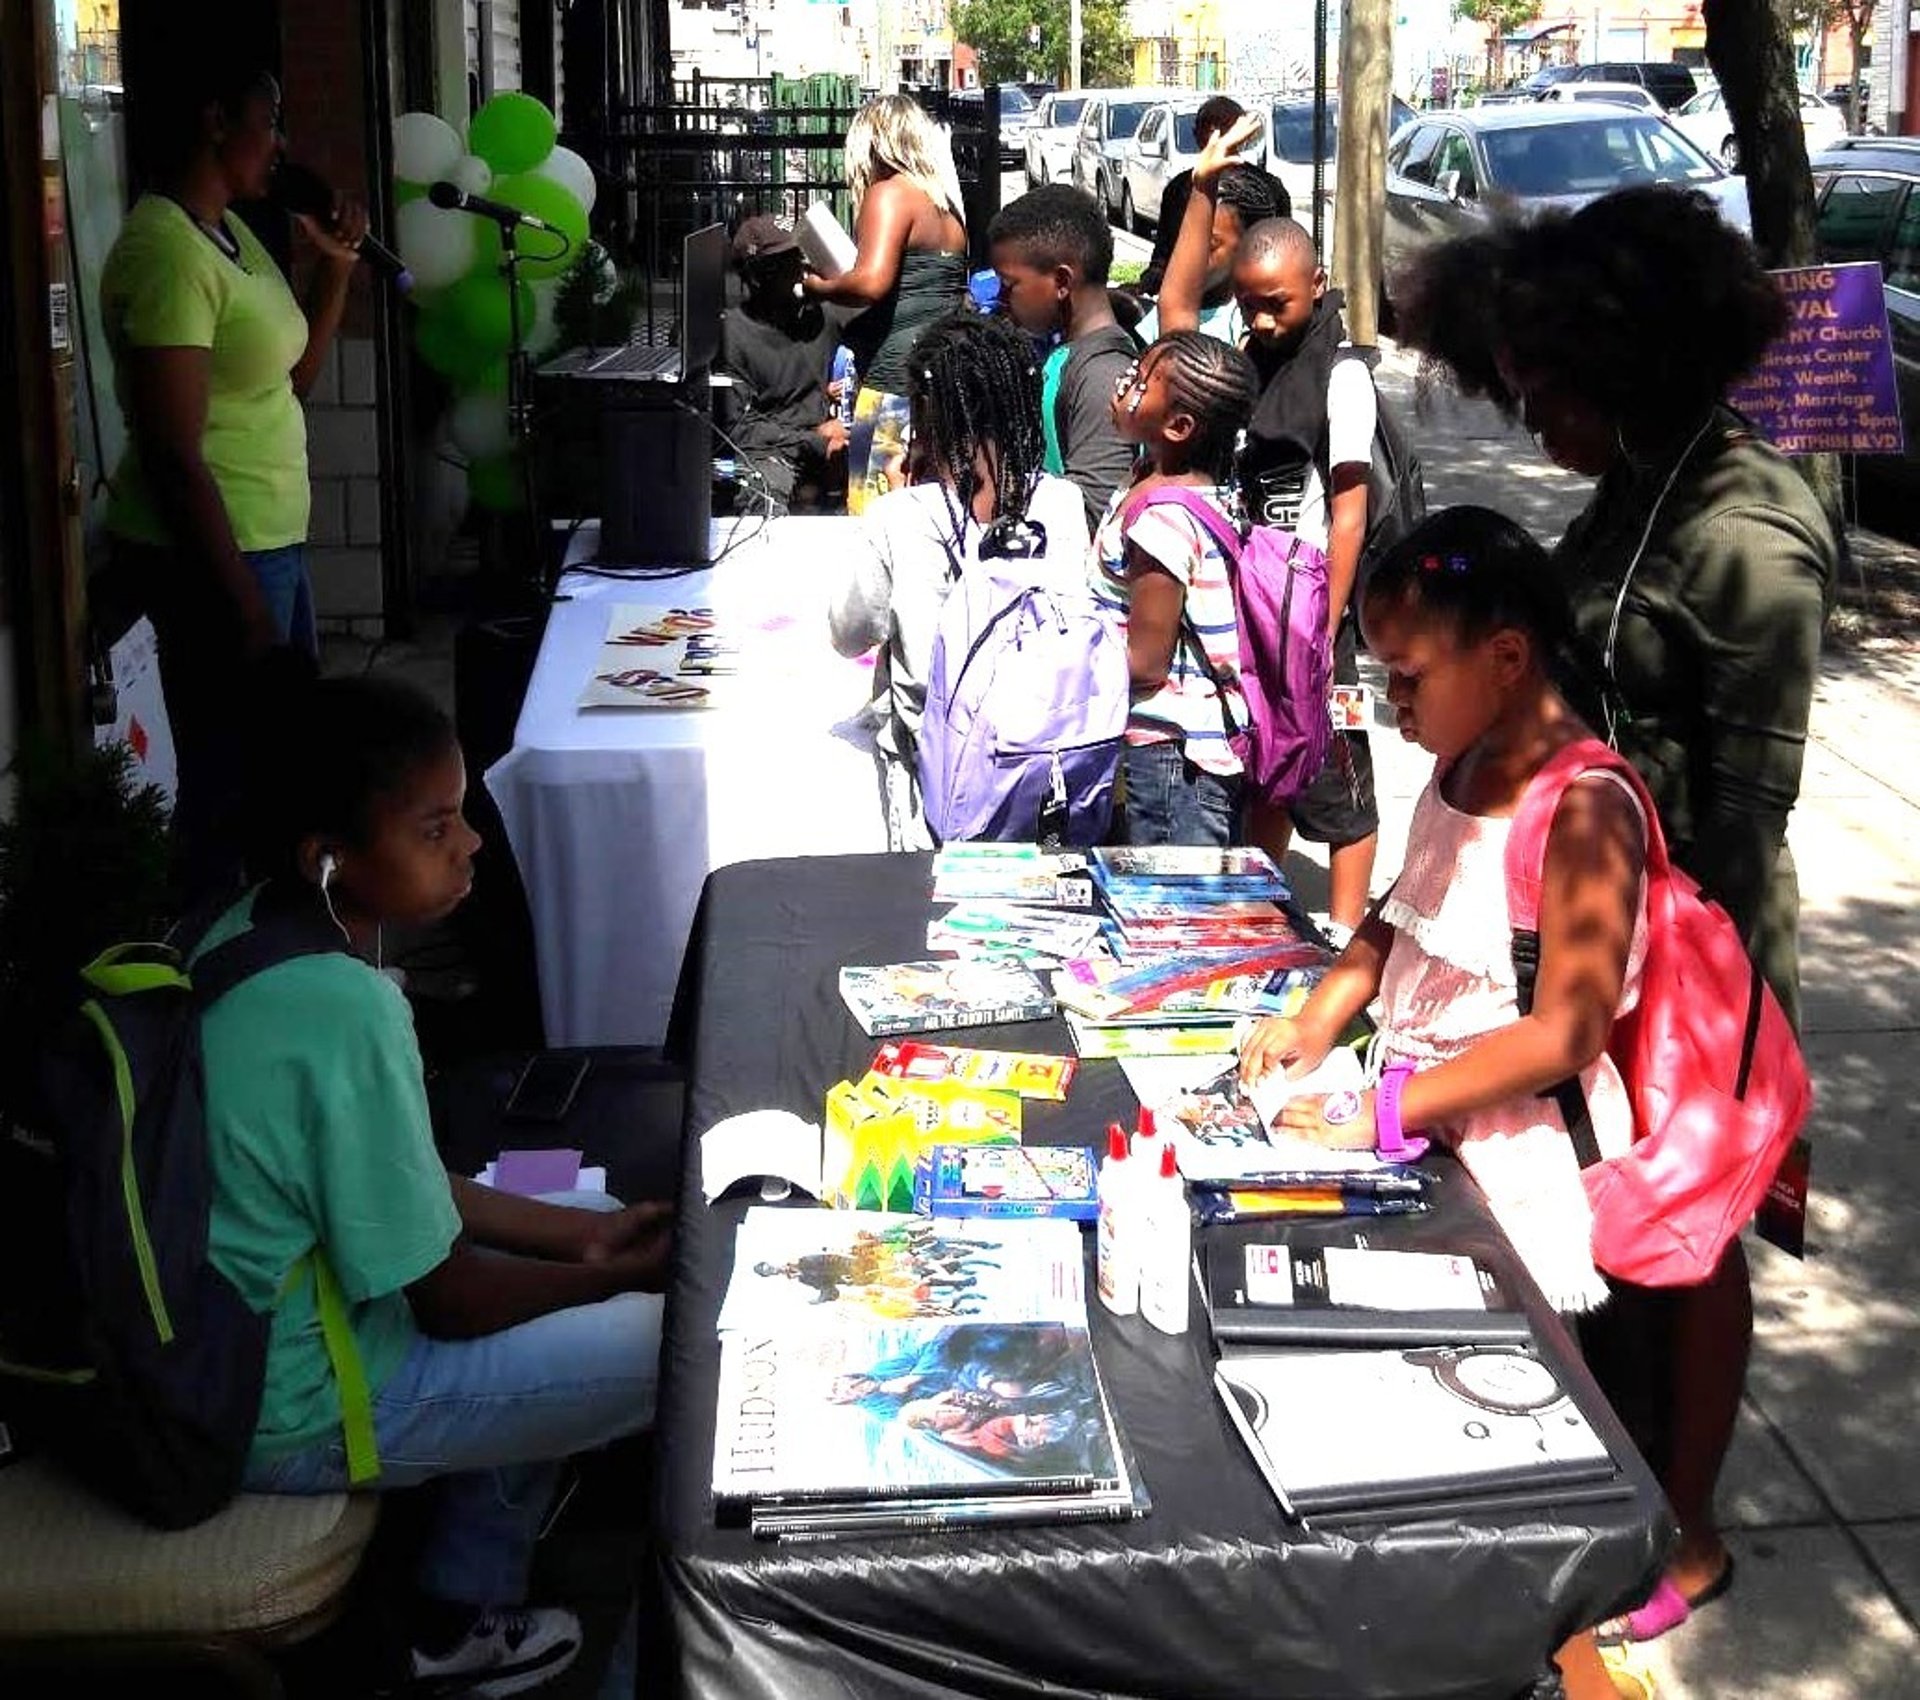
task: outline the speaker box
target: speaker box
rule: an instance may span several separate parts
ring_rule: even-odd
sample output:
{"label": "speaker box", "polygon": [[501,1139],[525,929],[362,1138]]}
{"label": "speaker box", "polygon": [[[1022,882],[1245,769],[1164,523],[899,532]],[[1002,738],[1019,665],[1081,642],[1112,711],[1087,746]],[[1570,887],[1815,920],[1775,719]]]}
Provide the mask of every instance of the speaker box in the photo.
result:
{"label": "speaker box", "polygon": [[[710,559],[710,523],[712,515],[712,437],[704,379],[697,385],[673,387],[626,384],[604,399],[601,412],[602,446],[601,558],[612,562],[652,565],[694,565]],[[635,393],[661,388],[658,398]],[[698,406],[686,400],[691,394],[701,397]]]}

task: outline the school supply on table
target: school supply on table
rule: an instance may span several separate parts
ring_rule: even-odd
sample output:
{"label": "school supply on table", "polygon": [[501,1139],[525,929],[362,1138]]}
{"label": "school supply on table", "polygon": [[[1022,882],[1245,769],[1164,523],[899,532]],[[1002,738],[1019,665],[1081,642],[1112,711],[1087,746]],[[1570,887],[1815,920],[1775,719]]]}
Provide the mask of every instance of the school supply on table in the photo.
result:
{"label": "school supply on table", "polygon": [[1323,1177],[1270,1177],[1244,1187],[1230,1184],[1191,1183],[1191,1194],[1195,1217],[1201,1227],[1300,1217],[1375,1217],[1423,1214],[1430,1208],[1423,1187],[1403,1194],[1347,1185],[1328,1185]]}
{"label": "school supply on table", "polygon": [[1020,964],[994,961],[925,961],[884,965],[843,967],[839,974],[839,993],[861,1028],[870,1037],[1047,1019],[1055,1012],[1055,1000],[1035,974]]}
{"label": "school supply on table", "polygon": [[[1183,1334],[1188,1325],[1194,1276],[1192,1216],[1172,1145],[1160,1143],[1157,1166],[1133,1178],[1135,1223],[1139,1236],[1140,1313],[1147,1322],[1164,1333]],[[1141,1161],[1140,1140],[1137,1135],[1135,1161]]]}
{"label": "school supply on table", "polygon": [[1427,1501],[1469,1501],[1482,1494],[1536,1493],[1544,1503],[1558,1490],[1619,1481],[1618,1468],[1603,1441],[1548,1364],[1525,1346],[1449,1344],[1381,1350],[1228,1350],[1216,1366],[1216,1386],[1223,1405],[1284,1509],[1296,1516],[1393,1506],[1413,1508]]}
{"label": "school supply on table", "polygon": [[1256,522],[1243,536],[1199,491],[1176,485],[1159,485],[1131,505],[1134,515],[1154,506],[1179,506],[1215,538],[1228,564],[1240,649],[1239,680],[1248,710],[1248,725],[1228,728],[1229,738],[1242,761],[1248,793],[1276,807],[1292,800],[1322,771],[1332,746],[1332,725],[1326,708],[1333,664],[1327,638],[1330,603],[1326,555],[1291,531]]}
{"label": "school supply on table", "polygon": [[[571,1184],[564,1188],[545,1188],[541,1190],[564,1190],[605,1193],[607,1189],[607,1171],[605,1166],[576,1163]],[[498,1164],[498,1160],[488,1162],[473,1177],[476,1183],[502,1190],[519,1190],[501,1185],[497,1178]],[[545,1153],[532,1154],[523,1152],[518,1156],[537,1155],[544,1157]],[[565,1154],[577,1160],[579,1153]],[[502,1152],[501,1158],[510,1154]]]}
{"label": "school supply on table", "polygon": [[1291,894],[1286,880],[1267,852],[1255,846],[1214,847],[1178,845],[1098,847],[1089,861],[1095,879],[1105,894],[1167,900],[1184,896],[1227,899],[1284,901]]}
{"label": "school supply on table", "polygon": [[839,1082],[826,1094],[822,1200],[838,1207],[906,1211],[913,1209],[915,1169],[937,1142],[1018,1145],[1021,1132],[1021,1099],[1012,1092],[974,1086],[963,1081],[905,1079],[870,1072],[858,1082]]}
{"label": "school supply on table", "polygon": [[1066,911],[998,901],[962,903],[927,924],[927,949],[967,957],[1017,960],[1032,966],[1052,969],[1100,948],[1103,924],[1099,917],[1086,911]]}
{"label": "school supply on table", "polygon": [[1529,1325],[1491,1271],[1462,1254],[1287,1242],[1284,1238],[1209,1237],[1202,1257],[1214,1336],[1222,1342],[1274,1345],[1371,1346],[1434,1344],[1524,1343],[1531,1337]]}
{"label": "school supply on table", "polygon": [[870,1213],[754,1209],[740,1223],[731,1278],[719,1318],[721,1349],[712,1487],[723,1520],[743,1520],[759,1536],[792,1539],[1022,1522],[1123,1518],[1138,1515],[1146,1505],[1103,1394],[1087,1333],[1079,1230],[1069,1221],[944,1221]]}
{"label": "school supply on table", "polygon": [[1131,698],[1125,636],[1072,579],[1072,569],[1059,560],[996,557],[962,564],[949,548],[950,588],[938,619],[929,663],[924,714],[917,738],[918,771],[926,824],[940,841],[991,840],[1042,841],[1065,846],[1094,846],[1106,835]]}
{"label": "school supply on table", "polygon": [[[1249,948],[1223,952],[1177,948],[1139,962],[1117,963],[1088,959],[1071,962],[1053,975],[1054,994],[1063,1008],[1100,1024],[1125,1016],[1224,1014],[1244,1014],[1246,1002],[1257,1004],[1276,983],[1274,976],[1300,974],[1303,985],[1324,967],[1327,954],[1285,930]],[[1256,977],[1259,986],[1248,996],[1242,983]]]}
{"label": "school supply on table", "polygon": [[715,682],[738,671],[738,647],[720,633],[711,608],[619,604],[610,609],[607,634],[581,697],[582,708],[687,708],[712,706]]}
{"label": "school supply on table", "polygon": [[[346,948],[339,930],[300,919],[264,920],[192,960],[192,947],[214,915],[185,930],[183,945],[129,944],[106,952],[81,972],[81,1001],[44,1060],[44,1105],[32,1141],[9,1136],[0,1150],[7,1231],[0,1238],[0,1418],[22,1441],[43,1446],[82,1482],[157,1529],[191,1528],[219,1511],[239,1490],[258,1416],[272,1315],[255,1312],[207,1257],[211,1188],[201,1064],[201,1019],[228,990],[284,962]],[[380,1473],[366,1382],[344,1301],[325,1257],[316,1248],[290,1270],[282,1295],[311,1283],[340,1399],[349,1481],[360,1486]]]}
{"label": "school supply on table", "polygon": [[1080,1222],[1095,1220],[1098,1209],[1094,1155],[1092,1148],[939,1143],[927,1150],[916,1165],[913,1192],[914,1213],[938,1218],[961,1217],[988,1218],[1051,1217]]}
{"label": "school supply on table", "polygon": [[1174,1018],[1157,1016],[1100,1023],[1069,1012],[1064,1016],[1078,1056],[1083,1060],[1107,1058],[1229,1056],[1237,1049],[1237,1017],[1221,1014]]}
{"label": "school supply on table", "polygon": [[1194,1183],[1247,1183],[1275,1175],[1316,1175],[1326,1184],[1338,1185],[1346,1175],[1375,1173],[1387,1165],[1374,1149],[1351,1150],[1326,1146],[1279,1130],[1276,1119],[1289,1096],[1358,1092],[1364,1085],[1364,1071],[1356,1054],[1347,1047],[1336,1047],[1314,1072],[1291,1081],[1278,1069],[1247,1088],[1240,1083],[1237,1062],[1203,1085],[1154,1107],[1174,1140],[1183,1174]]}
{"label": "school supply on table", "polygon": [[822,1194],[822,1128],[786,1111],[767,1109],[729,1117],[709,1128],[699,1139],[702,1191],[710,1204],[740,1181],[753,1176],[818,1197]]}
{"label": "school supply on table", "polygon": [[922,1081],[951,1079],[971,1086],[1012,1091],[1020,1097],[1064,1101],[1079,1065],[1072,1057],[945,1046],[922,1041],[907,1040],[884,1042],[877,1051],[869,1072],[899,1079]]}
{"label": "school supply on table", "polygon": [[1593,1215],[1592,1249],[1596,1265],[1616,1277],[1651,1286],[1685,1286],[1705,1281],[1761,1200],[1810,1112],[1812,1087],[1793,1028],[1725,911],[1710,902],[1694,880],[1671,863],[1655,806],[1633,766],[1596,739],[1583,739],[1560,750],[1529,783],[1511,827],[1506,853],[1507,888],[1521,1012],[1530,1010],[1539,957],[1538,918],[1548,833],[1561,796],[1581,772],[1597,768],[1621,776],[1638,800],[1647,828],[1645,883],[1647,946],[1638,1005],[1613,1028],[1607,1044],[1632,1101],[1635,1141],[1626,1154],[1601,1161],[1580,1083],[1572,1078],[1552,1091],[1576,1146]]}
{"label": "school supply on table", "polygon": [[1000,901],[1044,906],[1057,909],[1091,910],[1096,890],[1085,853],[1074,851],[1043,851],[1036,843],[949,843],[934,855],[932,898],[937,902]]}
{"label": "school supply on table", "polygon": [[502,1151],[492,1166],[493,1177],[490,1183],[496,1190],[525,1197],[573,1191],[580,1187],[583,1153],[577,1149],[518,1149]]}

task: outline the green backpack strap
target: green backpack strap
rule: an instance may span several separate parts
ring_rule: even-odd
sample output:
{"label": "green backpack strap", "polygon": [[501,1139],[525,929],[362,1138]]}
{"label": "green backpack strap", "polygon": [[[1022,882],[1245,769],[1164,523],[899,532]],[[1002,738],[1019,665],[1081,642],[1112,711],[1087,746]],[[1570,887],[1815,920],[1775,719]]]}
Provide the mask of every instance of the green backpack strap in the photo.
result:
{"label": "green backpack strap", "polygon": [[378,1479],[381,1469],[373,1420],[371,1394],[344,1297],[328,1261],[317,1247],[290,1270],[283,1295],[296,1284],[304,1268],[311,1267],[314,1277],[316,1306],[339,1397],[350,1486],[360,1486]]}

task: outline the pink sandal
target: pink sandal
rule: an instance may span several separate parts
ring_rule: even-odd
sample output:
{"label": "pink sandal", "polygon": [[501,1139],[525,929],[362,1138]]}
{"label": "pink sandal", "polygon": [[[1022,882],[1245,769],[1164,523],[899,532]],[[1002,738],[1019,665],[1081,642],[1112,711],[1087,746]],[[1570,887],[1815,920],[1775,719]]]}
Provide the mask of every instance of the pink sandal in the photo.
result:
{"label": "pink sandal", "polygon": [[1623,1616],[1606,1620],[1595,1630],[1595,1640],[1603,1647],[1651,1641],[1669,1633],[1685,1622],[1695,1609],[1721,1598],[1732,1586],[1734,1566],[1731,1553],[1716,1579],[1690,1601],[1673,1582],[1664,1577],[1641,1605]]}

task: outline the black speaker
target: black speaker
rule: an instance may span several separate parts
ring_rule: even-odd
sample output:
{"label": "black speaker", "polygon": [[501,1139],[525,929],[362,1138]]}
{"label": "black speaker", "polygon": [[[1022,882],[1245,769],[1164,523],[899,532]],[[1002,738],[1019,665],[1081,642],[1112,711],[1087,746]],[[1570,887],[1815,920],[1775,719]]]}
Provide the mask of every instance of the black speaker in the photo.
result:
{"label": "black speaker", "polygon": [[652,565],[694,565],[710,559],[712,456],[711,418],[705,401],[708,393],[703,374],[699,383],[687,385],[622,384],[602,400],[602,439],[601,559],[612,562]]}

